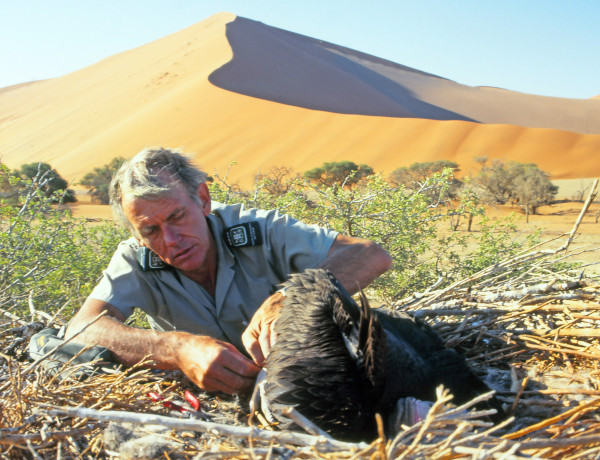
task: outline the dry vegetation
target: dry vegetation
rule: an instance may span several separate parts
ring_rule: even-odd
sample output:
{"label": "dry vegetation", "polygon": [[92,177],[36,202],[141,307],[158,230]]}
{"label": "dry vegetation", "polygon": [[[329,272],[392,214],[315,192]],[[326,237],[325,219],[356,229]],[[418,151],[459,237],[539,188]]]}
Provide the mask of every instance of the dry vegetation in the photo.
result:
{"label": "dry vegetation", "polygon": [[[44,368],[44,361],[29,363],[25,350],[30,336],[43,325],[62,326],[64,318],[50,318],[32,308],[31,317],[15,317],[4,311],[0,332],[0,443],[3,449],[0,458],[268,458],[557,458],[600,458],[600,280],[581,271],[548,272],[545,267],[553,260],[582,255],[571,243],[581,224],[577,222],[571,232],[503,261],[449,287],[411,295],[394,305],[430,322],[450,346],[459,348],[497,393],[512,418],[500,426],[491,427],[462,408],[455,409],[443,391],[427,418],[413,427],[406,427],[393,439],[380,438],[370,444],[351,444],[304,433],[282,432],[262,424],[259,417],[249,415],[247,400],[199,392],[178,373],[153,371],[136,368],[79,380],[69,376],[71,367],[66,365],[62,376],[53,375]],[[202,407],[195,417],[185,417],[147,395],[152,391],[172,401],[182,401],[186,389],[198,395]]]}

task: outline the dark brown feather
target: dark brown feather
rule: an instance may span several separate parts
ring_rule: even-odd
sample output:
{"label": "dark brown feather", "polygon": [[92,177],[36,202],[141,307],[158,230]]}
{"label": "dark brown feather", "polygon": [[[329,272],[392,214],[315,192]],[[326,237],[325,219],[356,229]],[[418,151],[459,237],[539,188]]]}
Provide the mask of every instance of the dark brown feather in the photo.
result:
{"label": "dark brown feather", "polygon": [[473,374],[461,355],[445,347],[442,341],[430,327],[405,313],[370,308],[368,301],[361,291],[359,306],[333,276],[325,270],[308,270],[303,273],[294,275],[284,284],[287,288],[282,314],[274,326],[279,337],[268,355],[266,393],[271,410],[283,427],[292,427],[292,422],[283,415],[283,409],[291,406],[337,438],[352,440],[369,440],[376,436],[375,414],[380,413],[385,419],[392,411],[398,399],[410,396],[420,399],[434,401],[436,387],[442,384],[454,394],[457,402],[465,402],[490,389]]}

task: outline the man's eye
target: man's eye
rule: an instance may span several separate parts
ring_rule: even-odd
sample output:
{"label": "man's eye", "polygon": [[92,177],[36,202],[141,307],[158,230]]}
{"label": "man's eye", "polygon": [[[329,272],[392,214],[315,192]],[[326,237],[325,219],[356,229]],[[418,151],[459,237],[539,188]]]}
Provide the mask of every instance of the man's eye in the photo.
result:
{"label": "man's eye", "polygon": [[184,216],[184,215],[183,211],[182,213],[179,213],[173,216],[172,216],[171,220],[173,221],[177,221],[181,220]]}
{"label": "man's eye", "polygon": [[142,230],[142,236],[147,237],[148,237],[156,233],[156,228],[146,228]]}

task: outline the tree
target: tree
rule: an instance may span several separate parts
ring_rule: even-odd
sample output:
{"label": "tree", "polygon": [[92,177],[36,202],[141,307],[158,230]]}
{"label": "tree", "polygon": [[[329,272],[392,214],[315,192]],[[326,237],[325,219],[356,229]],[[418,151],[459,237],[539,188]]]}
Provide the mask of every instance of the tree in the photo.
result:
{"label": "tree", "polygon": [[403,185],[412,189],[419,183],[423,182],[434,174],[449,168],[458,173],[459,168],[457,163],[447,160],[438,160],[433,162],[417,162],[407,166],[398,168],[391,173],[389,179],[392,184],[397,185]]}
{"label": "tree", "polygon": [[93,171],[86,174],[83,178],[80,183],[88,189],[88,194],[91,195],[93,202],[98,202],[101,204],[109,204],[109,187],[113,176],[120,167],[125,162],[125,158],[121,157],[116,157],[111,160],[111,162],[100,167],[96,167]]}
{"label": "tree", "polygon": [[479,186],[482,191],[483,200],[489,203],[498,204],[505,204],[510,201],[513,195],[514,184],[516,169],[507,168],[506,163],[500,160],[495,160],[488,166],[484,160],[480,162],[482,168],[474,179],[474,183]]}
{"label": "tree", "polygon": [[527,216],[527,221],[530,214],[536,214],[537,208],[540,206],[552,203],[558,191],[558,186],[552,184],[547,173],[539,169],[537,165],[533,164],[512,164],[512,167],[517,169],[514,182],[514,195],[517,204],[523,208]]}
{"label": "tree", "polygon": [[471,232],[474,218],[477,214],[481,216],[485,214],[484,209],[480,204],[480,200],[477,188],[473,186],[469,177],[466,177],[461,184],[458,200],[459,205],[453,214],[450,215],[451,228],[456,231],[460,223],[461,218],[465,217],[467,220],[467,232]]}
{"label": "tree", "polygon": [[447,160],[439,160],[432,162],[417,162],[405,167],[398,168],[391,173],[388,180],[396,186],[402,185],[411,190],[419,190],[421,186],[424,182],[435,174],[440,173],[447,169],[452,169],[452,177],[448,188],[445,192],[447,196],[452,199],[457,197],[462,185],[461,181],[456,178],[454,174],[459,171],[459,167],[457,163]]}
{"label": "tree", "polygon": [[535,214],[538,207],[543,205],[550,204],[558,191],[558,187],[552,184],[547,173],[539,169],[538,165],[531,163],[525,164],[517,162],[506,163],[500,160],[495,160],[490,166],[486,166],[485,161],[479,162],[483,165],[480,173],[475,177],[474,182],[483,192],[484,200],[496,204],[511,204],[521,206],[526,214]]}
{"label": "tree", "polygon": [[47,198],[51,198],[56,192],[63,192],[60,197],[54,199],[64,202],[77,202],[74,191],[68,188],[68,182],[57,173],[48,163],[40,162],[25,164],[16,172],[21,178],[31,180],[35,184],[39,184],[41,190]]}
{"label": "tree", "polygon": [[5,204],[3,203],[14,205],[18,203],[19,199],[19,188],[15,184],[19,179],[15,172],[11,172],[9,168],[0,161],[0,203]]}
{"label": "tree", "polygon": [[304,177],[310,181],[328,187],[335,185],[340,185],[351,186],[356,184],[362,179],[374,174],[374,170],[369,166],[365,164],[358,165],[351,161],[341,161],[339,162],[325,162],[322,166],[314,168],[305,172]]}
{"label": "tree", "polygon": [[[53,312],[62,311],[67,317],[71,316],[74,307],[82,303],[94,287],[119,242],[127,236],[127,231],[111,221],[89,225],[85,220],[76,218],[66,206],[55,206],[54,196],[46,197],[42,182],[10,176],[11,184],[20,194],[18,206],[0,199],[0,305],[3,311],[9,308],[10,313],[22,317],[33,313],[33,305],[38,311]],[[0,178],[7,169],[0,164]]]}
{"label": "tree", "polygon": [[259,173],[256,179],[257,183],[261,185],[267,192],[275,196],[280,196],[287,192],[292,188],[299,177],[299,174],[290,168],[283,166],[278,167],[274,167],[266,174]]}

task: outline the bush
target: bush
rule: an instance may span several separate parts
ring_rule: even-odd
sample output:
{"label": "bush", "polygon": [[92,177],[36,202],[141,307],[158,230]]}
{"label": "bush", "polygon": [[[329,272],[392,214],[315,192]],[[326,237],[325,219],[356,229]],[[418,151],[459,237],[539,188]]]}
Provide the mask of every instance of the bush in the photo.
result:
{"label": "bush", "polygon": [[56,202],[77,202],[74,191],[68,188],[68,182],[63,178],[47,163],[38,162],[36,163],[25,164],[14,174],[26,180],[29,180],[38,185],[39,190],[43,192],[44,196],[47,198],[55,197],[52,199]]}
{"label": "bush", "polygon": [[[106,266],[118,242],[126,236],[125,232],[117,228],[112,222],[93,224],[74,218],[69,211],[53,204],[57,196],[47,197],[38,183],[13,177],[11,181],[13,186],[23,190],[23,199],[17,206],[0,199],[0,308],[24,316],[29,310],[29,303],[38,311],[55,312],[64,307],[64,313],[70,315],[84,300],[100,278],[102,269]],[[7,170],[0,164],[0,168],[6,176]]]}
{"label": "bush", "polygon": [[[458,163],[446,160],[440,160],[432,162],[418,162],[406,167],[400,167],[393,171],[389,176],[389,180],[393,185],[402,186],[414,191],[419,190],[422,184],[435,174],[441,173],[447,170],[452,171],[450,186],[444,191],[448,200],[456,199],[459,194],[463,183],[455,177],[455,173],[459,171]],[[440,196],[435,196],[436,190],[429,191],[434,194],[431,199],[439,200]]]}
{"label": "bush", "polygon": [[7,167],[0,162],[0,200],[3,200],[4,203],[15,205],[19,202],[19,190],[16,184],[18,177],[15,171],[11,173]]}
{"label": "bush", "polygon": [[534,164],[526,164],[515,162],[506,163],[497,159],[487,167],[485,158],[479,160],[483,168],[473,181],[480,189],[480,193],[485,201],[495,204],[511,204],[520,206],[527,215],[536,213],[538,207],[544,205],[551,204],[558,191],[558,187],[551,183],[548,174],[541,170]]}
{"label": "bush", "polygon": [[273,196],[280,196],[289,192],[295,185],[300,177],[298,173],[294,172],[291,168],[285,167],[275,167],[265,174],[258,173],[256,182],[261,184],[261,187],[264,188],[267,192]]}
{"label": "bush", "polygon": [[97,202],[104,205],[109,204],[109,187],[113,176],[126,159],[122,157],[112,158],[111,162],[101,167],[96,167],[93,171],[86,174],[83,178],[80,183],[88,189],[88,193],[92,198],[92,202]]}
{"label": "bush", "polygon": [[405,167],[398,168],[391,173],[389,179],[394,185],[403,185],[411,189],[418,188],[419,183],[423,182],[436,173],[440,173],[449,168],[455,172],[459,172],[459,168],[457,163],[447,160],[440,160],[433,162],[417,162]]}
{"label": "bush", "polygon": [[551,183],[548,174],[541,170],[534,164],[517,164],[511,166],[517,169],[516,177],[514,181],[514,195],[516,203],[523,208],[527,215],[536,213],[538,207],[552,203],[558,191],[558,187]]}
{"label": "bush", "polygon": [[364,164],[358,165],[351,161],[342,161],[338,162],[325,162],[322,166],[314,168],[305,172],[304,177],[313,183],[322,185],[327,187],[331,187],[337,185],[351,186],[357,184],[360,180],[373,174],[374,172],[370,166]]}
{"label": "bush", "polygon": [[[531,241],[517,242],[513,227],[507,222],[492,223],[484,220],[479,233],[450,232],[445,225],[452,218],[477,212],[476,204],[467,200],[451,208],[441,205],[442,201],[432,200],[431,195],[444,197],[451,184],[452,170],[446,170],[427,179],[418,191],[392,185],[377,174],[351,188],[310,183],[302,178],[291,178],[285,194],[273,194],[272,177],[262,177],[250,192],[229,185],[221,178],[209,185],[214,199],[227,203],[240,202],[252,207],[275,208],[303,221],[329,227],[350,236],[372,239],[389,251],[394,260],[393,268],[374,283],[371,288],[382,297],[392,300],[426,289],[439,280],[441,287],[527,247]],[[100,278],[102,269],[107,265],[119,241],[129,236],[112,222],[92,223],[77,219],[41,191],[38,184],[17,178],[0,165],[0,182],[24,191],[23,199],[17,204],[0,201],[0,310],[12,311],[22,317],[28,312],[30,302],[38,311],[55,312],[66,304],[65,315],[70,315],[84,300]]]}
{"label": "bush", "polygon": [[466,194],[463,201],[452,207],[445,206],[448,191],[453,183],[453,170],[447,169],[423,181],[417,191],[390,184],[380,175],[374,175],[350,188],[334,184],[329,186],[296,178],[283,195],[273,195],[265,185],[274,178],[263,177],[255,183],[254,190],[246,192],[226,184],[226,178],[211,185],[211,194],[219,201],[231,203],[244,203],[247,207],[273,208],[300,220],[330,228],[350,236],[370,239],[382,245],[394,258],[393,268],[373,283],[371,287],[379,295],[393,301],[415,291],[423,291],[439,280],[445,286],[461,277],[477,271],[487,263],[495,263],[501,255],[507,256],[522,249],[521,242],[515,241],[514,225],[485,223],[480,232],[471,234],[452,232],[448,236],[439,230],[448,222],[455,228],[460,215],[471,221],[473,215],[482,215],[483,211],[472,194]]}

